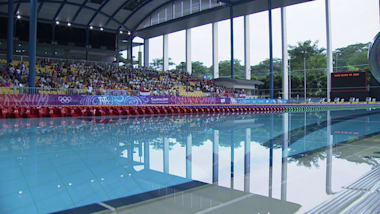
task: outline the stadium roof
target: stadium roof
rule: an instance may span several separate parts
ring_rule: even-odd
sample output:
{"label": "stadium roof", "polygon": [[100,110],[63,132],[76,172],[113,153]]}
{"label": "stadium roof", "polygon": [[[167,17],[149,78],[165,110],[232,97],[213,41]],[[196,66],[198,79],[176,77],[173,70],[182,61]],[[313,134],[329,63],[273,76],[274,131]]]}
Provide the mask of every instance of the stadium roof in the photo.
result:
{"label": "stadium roof", "polygon": [[[64,24],[70,23],[73,27],[88,28],[91,26],[95,29],[103,28],[106,31],[116,32],[123,31],[132,31],[134,34],[143,38],[148,38],[210,23],[224,20],[229,18],[229,8],[232,4],[234,17],[251,14],[263,11],[268,10],[268,0],[166,0],[80,0],[38,0],[38,18],[39,22],[57,23]],[[15,5],[14,10],[15,14],[19,13],[22,18],[29,18],[29,0],[14,0]],[[283,7],[312,0],[272,0],[273,8]],[[7,5],[9,0],[0,0],[0,16],[8,16]]]}

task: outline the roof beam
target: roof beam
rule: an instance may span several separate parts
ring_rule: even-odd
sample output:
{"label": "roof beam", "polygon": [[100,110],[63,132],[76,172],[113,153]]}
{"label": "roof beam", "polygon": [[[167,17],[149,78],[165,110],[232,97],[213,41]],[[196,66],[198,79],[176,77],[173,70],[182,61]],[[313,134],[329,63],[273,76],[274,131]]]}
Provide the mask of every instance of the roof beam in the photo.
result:
{"label": "roof beam", "polygon": [[111,20],[116,18],[113,18],[118,14],[116,13],[120,13],[118,12],[125,7],[131,0],[125,0],[125,1],[118,9],[117,7],[117,11],[116,9],[113,14],[110,16],[105,24],[106,25],[108,25]]}
{"label": "roof beam", "polygon": [[147,0],[145,1],[135,9],[134,9],[130,15],[128,15],[122,23],[122,25],[125,25],[130,18],[131,17],[139,10],[147,4],[153,1],[154,0]]}
{"label": "roof beam", "polygon": [[53,22],[55,22],[56,21],[59,14],[62,10],[64,6],[67,1],[68,0],[66,0],[62,1],[62,2],[55,15],[52,21]]}
{"label": "roof beam", "polygon": [[98,8],[93,16],[92,16],[87,25],[89,26],[91,23],[103,8],[104,6],[110,2],[110,0],[105,0],[102,5]]}
{"label": "roof beam", "polygon": [[[97,11],[97,9],[87,6],[84,4],[88,2],[88,0],[81,4],[73,2],[68,1],[66,0],[66,2],[65,4],[71,5],[88,9],[93,11]],[[117,20],[113,18],[108,14],[102,11],[99,11],[96,13],[101,14],[109,18],[111,17],[111,19],[121,26],[123,26],[126,30],[130,30],[126,26]],[[30,0],[15,0],[15,4],[17,1],[16,12],[15,12],[16,14],[21,3],[25,3],[28,4]],[[61,4],[63,2],[59,0],[41,0],[39,1],[43,1],[46,3],[53,3],[57,4],[57,3]],[[75,14],[73,19],[71,20],[72,24],[75,24],[74,22],[76,17],[80,14],[79,8],[76,14]],[[9,3],[7,2],[0,2],[0,5],[6,5]],[[116,30],[109,30],[112,31],[118,32],[118,29],[114,29]],[[85,26],[82,24],[76,24],[78,26]],[[46,21],[46,19],[42,19],[45,21]],[[56,20],[51,20],[54,21]]]}
{"label": "roof beam", "polygon": [[74,22],[78,16],[80,12],[86,4],[87,4],[88,0],[85,0],[80,6],[76,13],[75,14],[72,20],[72,22]]}
{"label": "roof beam", "polygon": [[42,8],[45,1],[41,0],[40,1],[37,13],[37,16],[39,14]]}

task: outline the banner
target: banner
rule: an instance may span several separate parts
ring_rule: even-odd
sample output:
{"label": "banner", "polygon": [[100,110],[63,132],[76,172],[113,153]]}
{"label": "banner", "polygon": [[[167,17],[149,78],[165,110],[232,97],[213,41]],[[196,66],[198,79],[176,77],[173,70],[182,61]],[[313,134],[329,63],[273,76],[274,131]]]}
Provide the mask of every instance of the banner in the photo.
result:
{"label": "banner", "polygon": [[225,104],[265,104],[286,103],[285,100],[256,99],[236,98],[227,98],[205,97],[170,97],[148,96],[115,96],[107,95],[103,96],[93,95],[30,95],[26,94],[24,95],[0,95],[0,106],[39,106],[62,105],[202,105]]}

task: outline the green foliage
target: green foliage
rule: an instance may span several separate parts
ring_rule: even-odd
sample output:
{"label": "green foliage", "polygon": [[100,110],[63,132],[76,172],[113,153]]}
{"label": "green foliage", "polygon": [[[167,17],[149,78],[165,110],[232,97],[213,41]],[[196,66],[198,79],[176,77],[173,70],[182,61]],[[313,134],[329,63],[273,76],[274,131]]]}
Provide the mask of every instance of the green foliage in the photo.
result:
{"label": "green foliage", "polygon": [[334,57],[334,66],[336,67],[333,72],[337,71],[339,72],[346,71],[363,70],[367,70],[369,69],[367,56],[369,48],[370,43],[359,43],[340,48],[335,50],[333,55]]}
{"label": "green foliage", "polygon": [[[152,60],[154,61],[150,63],[150,65],[153,69],[158,70],[162,70],[163,68],[163,59],[161,58],[157,58]],[[171,66],[175,65],[175,64],[170,57],[169,59],[168,57],[168,65]]]}
{"label": "green foliage", "polygon": [[[219,61],[219,74],[221,78],[230,78],[231,76],[231,64],[230,60]],[[238,59],[235,59],[234,62],[234,70],[235,78],[239,79],[243,79],[245,78],[244,67]]]}

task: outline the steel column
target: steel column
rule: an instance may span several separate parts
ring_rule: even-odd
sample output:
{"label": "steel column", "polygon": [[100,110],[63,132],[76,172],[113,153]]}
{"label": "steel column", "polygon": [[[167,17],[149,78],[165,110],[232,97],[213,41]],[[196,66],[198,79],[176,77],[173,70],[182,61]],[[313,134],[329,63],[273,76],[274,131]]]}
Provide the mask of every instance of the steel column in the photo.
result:
{"label": "steel column", "polygon": [[168,34],[164,34],[163,37],[163,71],[167,71],[169,69],[168,56]]}
{"label": "steel column", "polygon": [[149,67],[149,39],[144,39],[144,67]]}
{"label": "steel column", "polygon": [[85,48],[86,53],[85,58],[86,56],[86,62],[88,60],[88,56],[89,42],[89,31],[90,30],[86,29],[86,35],[84,36],[86,36],[85,40],[86,46],[86,50]]}
{"label": "steel column", "polygon": [[327,51],[327,100],[330,101],[331,83],[331,74],[333,71],[333,62],[332,47],[331,36],[332,38],[331,31],[331,7],[330,0],[325,0],[326,26],[326,31]]}
{"label": "steel column", "polygon": [[282,45],[282,60],[283,82],[282,87],[283,85],[283,99],[289,99],[289,87],[288,60],[288,50],[287,31],[287,25],[286,8],[281,8],[281,25]]}
{"label": "steel column", "polygon": [[273,38],[272,19],[272,0],[268,0],[268,9],[269,27],[269,70],[270,78],[269,82],[270,86],[270,98],[273,99],[274,97],[274,86],[273,67]]}
{"label": "steel column", "polygon": [[231,78],[233,79],[235,75],[234,72],[234,31],[233,14],[233,8],[234,7],[230,6],[230,37],[231,53],[231,57],[230,61],[231,65]]}
{"label": "steel column", "polygon": [[213,78],[215,79],[219,78],[219,67],[218,50],[218,23],[216,22],[214,23],[212,23],[212,54],[213,72]]}
{"label": "steel column", "polygon": [[133,36],[131,35],[129,39],[129,50],[128,50],[130,58],[129,57],[130,62],[130,66],[133,67],[134,62],[133,61]]}
{"label": "steel column", "polygon": [[10,63],[13,61],[14,40],[14,0],[9,0],[8,3],[8,45],[7,50],[8,48],[7,62]]}
{"label": "steel column", "polygon": [[[28,86],[32,88],[35,88],[36,68],[35,69],[36,63],[36,55],[37,31],[37,0],[30,0],[30,10],[29,31],[29,69],[28,82]],[[35,91],[31,91],[32,94]]]}
{"label": "steel column", "polygon": [[192,65],[191,48],[191,29],[186,29],[186,69],[187,73],[191,74],[192,72]]}
{"label": "steel column", "polygon": [[245,71],[245,76],[246,80],[250,80],[251,78],[251,72],[250,59],[251,55],[250,48],[250,16],[248,15],[246,16],[244,16],[244,53]]}

